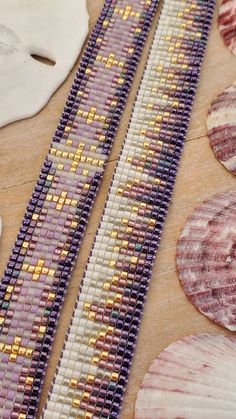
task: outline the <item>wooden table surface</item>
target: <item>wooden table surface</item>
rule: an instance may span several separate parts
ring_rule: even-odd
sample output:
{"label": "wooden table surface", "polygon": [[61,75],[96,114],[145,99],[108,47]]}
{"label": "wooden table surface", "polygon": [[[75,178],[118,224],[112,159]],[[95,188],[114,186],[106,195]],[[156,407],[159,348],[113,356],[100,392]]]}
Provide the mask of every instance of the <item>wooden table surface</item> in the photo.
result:
{"label": "wooden table surface", "polygon": [[[200,332],[229,333],[211,322],[198,312],[187,299],[178,281],[175,266],[176,241],[187,218],[199,202],[219,192],[235,188],[235,178],[217,162],[210,147],[206,133],[206,120],[208,107],[215,96],[235,80],[236,58],[225,48],[218,32],[216,21],[220,0],[217,6],[199,86],[186,143],[178,175],[175,189],[161,244],[156,261],[147,300],[132,369],[121,416],[122,419],[130,419],[134,417],[134,406],[137,393],[144,375],[153,359],[169,344],[187,335]],[[0,211],[3,221],[3,233],[0,243],[0,268],[3,272],[20,226],[26,206],[32,192],[43,161],[47,152],[61,113],[79,61],[66,81],[53,96],[45,108],[37,115],[29,119],[17,122],[0,129]],[[80,283],[97,227],[99,222],[111,179],[125,134],[134,99],[140,80],[154,32],[157,20],[156,16],[127,104],[100,189],[79,254],[63,308],[44,385],[40,411],[46,399],[79,289]],[[103,4],[103,0],[87,0],[90,21],[89,26],[91,30],[95,23]]]}

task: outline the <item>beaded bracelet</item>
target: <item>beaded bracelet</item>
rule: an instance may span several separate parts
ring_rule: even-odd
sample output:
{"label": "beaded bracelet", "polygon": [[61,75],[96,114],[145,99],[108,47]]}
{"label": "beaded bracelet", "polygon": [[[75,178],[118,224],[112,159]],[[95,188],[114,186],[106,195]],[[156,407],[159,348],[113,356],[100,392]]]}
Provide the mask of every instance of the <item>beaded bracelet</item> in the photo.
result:
{"label": "beaded bracelet", "polygon": [[92,418],[118,418],[134,351],[136,340],[153,264],[172,193],[177,169],[188,125],[192,104],[194,98],[215,4],[215,0],[165,0],[164,6],[130,123],[127,136],[118,162],[101,223],[97,232],[92,252],[86,269],[80,294],[58,367],[51,393],[43,415],[43,419]]}
{"label": "beaded bracelet", "polygon": [[157,7],[158,0],[106,0],[100,17],[90,37],[60,122],[25,215],[18,237],[1,283],[0,294],[0,417],[4,419],[30,419],[35,417],[42,381],[45,371],[60,310],[68,282],[95,197],[115,134],[151,22]]}

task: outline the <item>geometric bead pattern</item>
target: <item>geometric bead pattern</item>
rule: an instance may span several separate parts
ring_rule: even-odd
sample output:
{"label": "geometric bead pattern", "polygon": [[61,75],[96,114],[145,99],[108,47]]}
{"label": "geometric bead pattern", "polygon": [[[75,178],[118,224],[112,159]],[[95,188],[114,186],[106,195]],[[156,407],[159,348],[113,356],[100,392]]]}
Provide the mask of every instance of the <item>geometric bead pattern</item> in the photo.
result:
{"label": "geometric bead pattern", "polygon": [[106,0],[99,19],[90,37],[61,119],[26,212],[0,287],[0,417],[4,419],[31,419],[35,417],[42,383],[60,310],[73,266],[94,199],[99,186],[109,153],[145,41],[159,0]]}
{"label": "geometric bead pattern", "polygon": [[103,215],[95,240],[72,321],[58,367],[50,396],[43,414],[43,419],[92,418],[117,418],[119,413],[128,377],[140,322],[154,261],[172,193],[175,178],[183,144],[186,136],[190,114],[199,76],[215,4],[215,0],[165,0],[162,12],[132,115],[124,145],[115,172]]}

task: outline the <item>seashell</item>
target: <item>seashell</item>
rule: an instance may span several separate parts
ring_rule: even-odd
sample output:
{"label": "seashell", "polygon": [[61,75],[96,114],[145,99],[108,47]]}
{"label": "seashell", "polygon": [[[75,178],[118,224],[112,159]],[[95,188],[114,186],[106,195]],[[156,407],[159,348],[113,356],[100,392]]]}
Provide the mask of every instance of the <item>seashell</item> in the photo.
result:
{"label": "seashell", "polygon": [[88,31],[88,15],[86,7],[86,0],[10,0],[1,0],[0,31],[0,126],[35,114],[46,104],[53,93],[65,79],[76,61]]}
{"label": "seashell", "polygon": [[186,337],[172,344],[155,359],[143,380],[137,399],[135,409],[135,419],[235,419],[236,405],[236,394],[234,390],[236,383],[236,338],[228,336],[204,334],[199,334]]}
{"label": "seashell", "polygon": [[189,218],[179,238],[177,249],[177,268],[180,281],[186,294],[191,301],[198,309],[202,313],[210,319],[232,331],[236,331],[236,217],[236,191],[232,191],[217,195],[200,205]]}
{"label": "seashell", "polygon": [[225,44],[235,56],[236,54],[236,0],[223,0],[219,11],[218,24],[220,33],[223,40]]}
{"label": "seashell", "polygon": [[224,90],[221,94],[216,97],[211,106],[208,113],[207,126],[210,143],[217,159],[230,171],[236,176],[236,82]]}

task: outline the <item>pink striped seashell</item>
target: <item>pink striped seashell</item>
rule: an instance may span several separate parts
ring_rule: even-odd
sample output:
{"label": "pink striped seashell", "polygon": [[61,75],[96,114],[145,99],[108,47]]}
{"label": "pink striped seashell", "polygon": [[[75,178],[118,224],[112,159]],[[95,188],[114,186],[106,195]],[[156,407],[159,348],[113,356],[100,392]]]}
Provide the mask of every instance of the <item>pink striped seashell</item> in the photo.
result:
{"label": "pink striped seashell", "polygon": [[180,281],[186,294],[191,301],[199,310],[203,314],[215,322],[220,324],[230,330],[236,331],[236,191],[232,191],[216,196],[199,206],[188,220],[180,236],[177,248],[177,268]]}
{"label": "pink striped seashell", "polygon": [[236,54],[236,0],[223,0],[221,7],[220,7],[218,20],[219,30],[223,40],[225,44],[235,56]]}
{"label": "pink striped seashell", "polygon": [[208,135],[212,147],[217,159],[230,171],[236,176],[236,81],[235,83],[223,91],[213,102],[209,110],[207,122]]}
{"label": "pink striped seashell", "polygon": [[135,419],[236,419],[236,395],[235,391],[236,379],[236,338],[222,335],[199,334],[187,337],[174,343],[164,350],[152,364],[142,383],[142,387],[138,394],[135,409]]}

